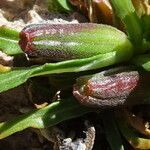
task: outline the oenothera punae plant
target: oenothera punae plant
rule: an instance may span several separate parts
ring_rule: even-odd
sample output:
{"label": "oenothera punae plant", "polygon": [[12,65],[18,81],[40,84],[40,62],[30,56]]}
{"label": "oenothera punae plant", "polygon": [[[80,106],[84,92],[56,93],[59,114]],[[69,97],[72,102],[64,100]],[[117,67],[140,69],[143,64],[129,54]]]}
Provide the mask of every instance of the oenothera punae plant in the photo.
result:
{"label": "oenothera punae plant", "polygon": [[[88,23],[82,24],[64,24],[52,25],[48,24],[32,25],[25,27],[19,34],[19,32],[2,27],[0,29],[0,49],[8,55],[17,55],[22,53],[21,48],[29,58],[39,60],[45,64],[41,65],[36,65],[29,67],[15,67],[5,73],[0,73],[0,92],[3,92],[18,86],[26,82],[29,78],[44,75],[58,74],[72,72],[79,72],[97,69],[124,62],[134,64],[138,66],[142,66],[145,70],[150,71],[150,58],[148,53],[150,49],[149,38],[150,34],[145,34],[149,31],[150,20],[146,17],[140,18],[137,14],[132,4],[131,0],[111,0],[111,2],[115,12],[124,24],[126,30],[126,34],[113,27],[105,25],[93,24]],[[42,128],[54,125],[64,120],[77,117],[92,110],[82,106],[71,98],[70,101],[55,102],[46,107],[39,110],[35,110],[16,119],[8,122],[0,123],[0,138],[3,138],[29,127]],[[136,83],[138,77],[135,72],[129,77],[136,87]],[[130,86],[130,91],[124,94],[126,96],[135,88]],[[120,79],[120,73],[116,76]],[[124,101],[127,97],[122,97]],[[135,74],[135,78],[131,76]],[[48,62],[53,61],[53,64]],[[76,96],[77,99],[81,97]],[[19,40],[20,47],[18,44]]]}

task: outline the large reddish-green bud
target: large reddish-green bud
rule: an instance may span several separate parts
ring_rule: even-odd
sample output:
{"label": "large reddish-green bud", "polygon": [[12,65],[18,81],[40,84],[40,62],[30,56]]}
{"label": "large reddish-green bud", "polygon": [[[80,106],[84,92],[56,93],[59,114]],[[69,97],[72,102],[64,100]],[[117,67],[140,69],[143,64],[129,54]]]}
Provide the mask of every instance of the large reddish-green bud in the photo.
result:
{"label": "large reddish-green bud", "polygon": [[31,25],[26,27],[21,31],[20,36],[20,41],[19,43],[22,49],[28,56],[28,57],[35,58],[41,58],[48,59],[52,61],[61,61],[73,59],[86,58],[100,54],[103,54],[114,51],[119,51],[119,52],[128,54],[128,59],[132,56],[133,52],[133,48],[125,33],[122,32],[110,26],[97,24],[88,23],[84,23],[82,24],[45,24]]}

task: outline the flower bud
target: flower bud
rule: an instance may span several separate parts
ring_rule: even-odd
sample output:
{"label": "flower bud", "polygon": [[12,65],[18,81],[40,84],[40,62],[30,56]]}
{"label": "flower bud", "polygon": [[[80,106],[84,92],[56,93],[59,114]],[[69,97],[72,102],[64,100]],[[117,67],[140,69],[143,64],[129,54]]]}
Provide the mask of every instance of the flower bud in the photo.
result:
{"label": "flower bud", "polygon": [[20,39],[19,43],[23,51],[27,54],[29,58],[38,58],[47,59],[51,61],[61,61],[73,59],[77,59],[86,58],[115,51],[123,51],[123,52],[127,51],[128,54],[132,56],[133,50],[132,44],[131,44],[126,35],[122,32],[110,26],[97,24],[88,23],[84,23],[82,24],[43,24],[31,25],[24,28],[20,34]]}
{"label": "flower bud", "polygon": [[81,104],[86,105],[92,107],[110,107],[124,104],[131,93],[134,91],[138,84],[139,80],[139,75],[138,71],[131,70],[127,70],[123,71],[123,70],[119,72],[115,70],[109,70],[107,71],[103,71],[103,72],[92,75],[85,76],[78,78],[75,85],[74,86],[73,93],[76,98]]}

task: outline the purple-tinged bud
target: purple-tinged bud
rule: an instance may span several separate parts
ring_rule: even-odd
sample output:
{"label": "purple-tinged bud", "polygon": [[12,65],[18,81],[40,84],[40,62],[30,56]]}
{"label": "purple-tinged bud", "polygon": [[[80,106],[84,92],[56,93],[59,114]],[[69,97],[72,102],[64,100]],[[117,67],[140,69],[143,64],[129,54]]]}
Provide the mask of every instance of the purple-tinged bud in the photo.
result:
{"label": "purple-tinged bud", "polygon": [[108,107],[120,105],[124,104],[131,93],[134,91],[138,84],[139,80],[139,75],[138,71],[135,71],[131,70],[129,71],[125,71],[117,73],[108,73],[108,71],[104,71],[95,75],[85,76],[78,78],[76,83],[74,86],[74,88],[73,93],[76,98],[81,104],[86,105],[92,107]]}

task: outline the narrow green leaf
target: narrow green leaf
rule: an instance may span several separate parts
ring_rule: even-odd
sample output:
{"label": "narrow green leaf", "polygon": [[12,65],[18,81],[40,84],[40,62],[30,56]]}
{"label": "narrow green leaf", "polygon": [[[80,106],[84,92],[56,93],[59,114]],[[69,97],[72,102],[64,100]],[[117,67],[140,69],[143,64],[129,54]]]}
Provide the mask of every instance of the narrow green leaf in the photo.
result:
{"label": "narrow green leaf", "polygon": [[[130,40],[131,40],[136,48],[139,48],[136,50],[141,50],[140,47],[141,47],[143,43],[142,44],[143,40],[143,33],[140,19],[136,13],[136,12],[132,3],[131,0],[111,0],[112,4],[115,9],[116,15],[118,15],[118,17],[122,20],[125,25],[127,31],[129,35]],[[141,51],[138,52],[140,53],[143,51],[139,52]]]}
{"label": "narrow green leaf", "polygon": [[12,70],[8,72],[4,73],[0,73],[0,90],[1,92],[15,87],[23,83],[29,78],[33,71],[33,69],[31,68],[19,68],[21,69]]}
{"label": "narrow green leaf", "polygon": [[9,55],[14,55],[22,53],[22,51],[18,44],[19,38],[19,32],[17,31],[4,26],[1,26],[0,29],[0,50],[5,53]]}
{"label": "narrow green leaf", "polygon": [[72,98],[70,98],[70,99],[58,101],[51,104],[41,109],[37,109],[30,112],[26,114],[20,116],[10,121],[6,122],[0,123],[0,139],[2,139],[13,134],[14,133],[18,132],[30,127],[35,128],[39,128],[37,129],[43,128],[50,127],[55,125],[65,120],[71,119],[77,117],[78,117],[84,114],[92,111],[92,109],[82,106],[78,103]]}
{"label": "narrow green leaf", "polygon": [[124,150],[124,146],[123,146],[120,133],[119,133],[117,125],[115,119],[113,112],[114,111],[107,110],[107,113],[105,110],[105,113],[103,115],[103,121],[106,137],[106,138],[111,148],[111,150]]}
{"label": "narrow green leaf", "polygon": [[28,67],[24,68],[18,68],[6,73],[1,73],[0,76],[0,92],[2,92],[8,90],[17,86],[27,81],[28,78],[41,75],[54,74],[69,72],[76,72],[85,71],[89,70],[96,69],[112,65],[120,62],[127,61],[131,58],[132,54],[133,53],[131,49],[130,50],[126,49],[128,50],[109,52],[111,53],[102,54],[87,58],[83,59],[77,59],[66,61],[55,63],[47,63],[43,65],[39,66]]}

